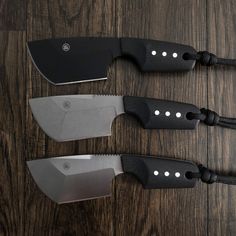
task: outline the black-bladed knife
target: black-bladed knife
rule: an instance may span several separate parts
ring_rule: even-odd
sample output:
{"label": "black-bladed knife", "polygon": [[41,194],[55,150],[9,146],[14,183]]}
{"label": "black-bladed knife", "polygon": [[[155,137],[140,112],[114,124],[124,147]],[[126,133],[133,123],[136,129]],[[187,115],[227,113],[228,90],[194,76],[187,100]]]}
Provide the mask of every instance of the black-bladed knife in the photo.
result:
{"label": "black-bladed knife", "polygon": [[113,60],[119,57],[125,56],[135,61],[141,71],[146,72],[154,71],[165,72],[177,72],[192,70],[197,60],[203,65],[226,64],[236,65],[236,61],[228,59],[221,59],[210,53],[206,52],[198,52],[191,46],[180,44],[161,41],[133,38],[113,38],[91,37],[81,37],[77,38],[69,38],[49,39],[27,42],[30,55],[36,67],[45,78],[50,82],[57,85],[107,79],[107,69]]}

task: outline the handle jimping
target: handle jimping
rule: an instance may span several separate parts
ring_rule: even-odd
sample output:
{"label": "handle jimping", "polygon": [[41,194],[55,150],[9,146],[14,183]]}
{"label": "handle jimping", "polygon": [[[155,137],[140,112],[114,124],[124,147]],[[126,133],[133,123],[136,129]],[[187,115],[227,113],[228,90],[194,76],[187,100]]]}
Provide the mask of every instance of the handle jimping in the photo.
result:
{"label": "handle jimping", "polygon": [[124,172],[129,173],[133,175],[142,183],[143,187],[147,189],[168,188],[189,188],[194,187],[198,179],[201,179],[202,182],[209,184],[216,182],[221,183],[232,185],[236,185],[236,176],[229,176],[219,175],[200,165],[196,165],[194,162],[169,158],[159,157],[145,156],[125,155],[121,155],[121,159]]}
{"label": "handle jimping", "polygon": [[168,42],[162,41],[144,39],[130,38],[121,38],[121,53],[130,57],[134,59],[139,66],[142,71],[146,72],[151,71],[170,72],[191,71],[197,62],[201,63],[201,65],[210,66],[218,64],[225,65],[236,66],[236,59],[229,59],[219,58],[215,55],[206,51],[201,51],[197,52],[193,47],[186,45]]}
{"label": "handle jimping", "polygon": [[195,106],[191,104],[162,100],[149,98],[128,96],[123,96],[124,105],[124,109],[126,113],[134,116],[138,118],[142,124],[145,129],[194,129],[199,122],[200,121],[207,125],[212,126],[216,125],[228,128],[236,129],[236,119],[234,118],[221,117],[215,112],[208,109],[200,109]]}

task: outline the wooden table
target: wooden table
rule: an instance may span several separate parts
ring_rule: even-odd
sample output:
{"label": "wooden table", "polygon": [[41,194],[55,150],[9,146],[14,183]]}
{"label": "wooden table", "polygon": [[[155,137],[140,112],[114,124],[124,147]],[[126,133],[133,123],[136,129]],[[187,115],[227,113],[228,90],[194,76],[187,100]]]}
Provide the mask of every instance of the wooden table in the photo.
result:
{"label": "wooden table", "polygon": [[0,5],[0,156],[0,234],[9,236],[74,235],[123,235],[131,236],[146,235],[150,236],[165,235],[236,235],[236,187],[219,184],[207,185],[199,182],[195,189],[167,190],[144,190],[134,177],[127,175],[115,177],[112,188],[112,197],[70,204],[58,205],[46,197],[38,188],[31,177],[25,161],[39,158],[90,153],[125,153],[159,155],[192,160],[205,165],[217,171],[228,172],[232,174],[236,172],[236,131],[201,125],[195,131],[143,130],[136,120],[124,115],[116,119],[112,128],[112,136],[80,141],[57,143],[46,136],[33,118],[29,106],[28,99],[32,97],[74,94],[106,94],[146,96],[192,103],[200,107],[208,107],[223,115],[236,117],[236,69],[227,67],[208,68],[198,66],[190,73],[161,74],[157,73],[142,74],[132,62],[122,59],[116,60],[108,69],[108,80],[104,81],[56,87],[48,83],[33,66],[26,48],[26,41],[54,37],[91,36],[138,37],[172,41],[192,45],[198,50],[208,50],[222,57],[236,58],[236,1],[232,0],[79,0],[69,1],[1,0]]}

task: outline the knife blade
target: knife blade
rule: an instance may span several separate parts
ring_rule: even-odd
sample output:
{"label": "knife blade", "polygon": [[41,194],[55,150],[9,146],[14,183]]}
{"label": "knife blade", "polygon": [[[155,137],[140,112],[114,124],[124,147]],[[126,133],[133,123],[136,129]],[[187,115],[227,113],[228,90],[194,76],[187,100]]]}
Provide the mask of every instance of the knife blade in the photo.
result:
{"label": "knife blade", "polygon": [[194,187],[196,183],[196,179],[186,177],[189,172],[198,173],[199,169],[195,163],[188,161],[174,159],[161,157],[156,158],[151,156],[121,155],[80,155],[76,156],[66,156],[35,160],[26,162],[34,180],[43,193],[52,200],[58,203],[63,203],[86,200],[109,196],[111,195],[111,187],[112,181],[115,176],[123,173],[127,173],[131,174],[139,180],[145,189],[172,188],[189,188]]}
{"label": "knife blade", "polygon": [[39,125],[48,136],[57,141],[67,141],[85,139],[95,137],[107,136],[111,135],[111,129],[113,120],[118,116],[124,113],[126,113],[135,117],[140,121],[145,129],[194,129],[200,120],[194,119],[188,119],[186,114],[191,113],[200,114],[200,110],[195,106],[190,104],[171,101],[148,98],[141,97],[123,96],[93,95],[70,95],[66,96],[55,96],[29,99],[30,106],[34,117]]}
{"label": "knife blade", "polygon": [[141,71],[147,72],[152,71],[168,72],[179,71],[188,71],[194,68],[196,60],[192,59],[185,60],[183,57],[186,53],[191,54],[196,54],[195,49],[190,46],[180,44],[161,41],[133,38],[116,38],[82,37],[78,38],[69,38],[49,39],[33,41],[27,43],[28,51],[34,64],[41,74],[50,82],[56,85],[61,85],[65,84],[107,79],[107,69],[114,59],[123,56],[130,58],[137,64]]}

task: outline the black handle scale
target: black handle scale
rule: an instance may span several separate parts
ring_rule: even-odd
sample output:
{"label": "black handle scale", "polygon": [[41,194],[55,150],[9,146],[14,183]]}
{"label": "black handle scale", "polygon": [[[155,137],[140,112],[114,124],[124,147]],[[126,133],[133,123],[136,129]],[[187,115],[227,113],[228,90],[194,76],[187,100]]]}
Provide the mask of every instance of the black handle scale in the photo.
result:
{"label": "black handle scale", "polygon": [[168,188],[190,188],[195,186],[197,179],[195,178],[187,178],[186,175],[189,172],[200,172],[196,164],[189,161],[179,160],[168,158],[161,158],[163,157],[155,158],[150,156],[146,156],[122,155],[121,159],[124,172],[132,174],[142,183],[143,187],[147,189]]}
{"label": "black handle scale", "polygon": [[126,55],[132,57],[136,62],[139,66],[142,71],[147,72],[149,71],[172,72],[188,71],[192,70],[195,64],[196,60],[185,60],[183,57],[184,53],[195,54],[197,53],[193,47],[186,45],[155,40],[151,40],[132,38],[121,38],[121,49],[122,55]]}
{"label": "black handle scale", "polygon": [[124,105],[124,109],[126,113],[136,116],[141,122],[145,129],[194,129],[199,122],[196,118],[191,120],[187,118],[187,113],[199,113],[200,115],[200,110],[196,106],[189,104],[177,102],[149,98],[126,96],[123,97]]}

